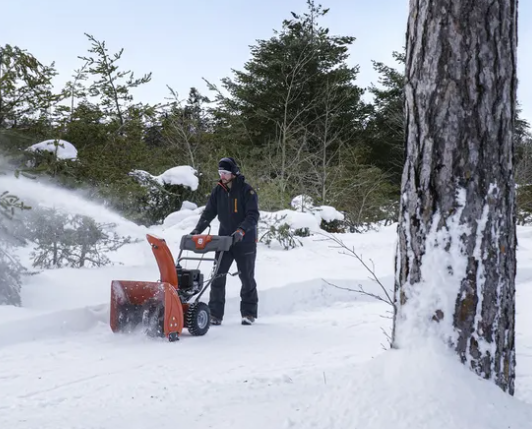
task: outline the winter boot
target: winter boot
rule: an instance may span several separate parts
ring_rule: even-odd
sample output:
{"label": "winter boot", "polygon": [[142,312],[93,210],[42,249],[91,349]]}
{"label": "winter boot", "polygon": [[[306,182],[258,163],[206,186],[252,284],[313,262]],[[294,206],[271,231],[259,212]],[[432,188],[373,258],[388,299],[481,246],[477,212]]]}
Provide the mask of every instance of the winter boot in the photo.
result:
{"label": "winter boot", "polygon": [[251,325],[255,322],[255,318],[252,316],[243,316],[242,319],[242,325]]}

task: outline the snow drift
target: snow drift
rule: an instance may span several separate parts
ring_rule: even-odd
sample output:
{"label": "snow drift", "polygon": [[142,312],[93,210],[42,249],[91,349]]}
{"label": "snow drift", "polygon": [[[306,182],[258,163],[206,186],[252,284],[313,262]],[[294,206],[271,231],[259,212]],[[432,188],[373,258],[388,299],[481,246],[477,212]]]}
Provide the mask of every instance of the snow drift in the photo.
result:
{"label": "snow drift", "polygon": [[491,382],[480,379],[458,361],[457,356],[439,344],[427,344],[419,348],[387,351],[372,361],[356,367],[346,368],[345,383],[339,386],[324,387],[324,392],[311,403],[303,406],[298,413],[300,417],[288,419],[286,426],[301,429],[319,428],[336,429],[354,428],[375,429],[521,429],[530,428],[532,424],[532,406],[516,399],[505,393]]}

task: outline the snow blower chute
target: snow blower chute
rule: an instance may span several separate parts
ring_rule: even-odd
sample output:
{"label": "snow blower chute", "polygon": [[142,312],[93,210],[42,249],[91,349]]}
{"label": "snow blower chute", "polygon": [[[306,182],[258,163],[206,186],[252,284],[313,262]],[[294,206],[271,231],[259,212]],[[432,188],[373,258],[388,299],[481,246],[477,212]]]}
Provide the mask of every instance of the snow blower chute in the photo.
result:
{"label": "snow blower chute", "polygon": [[[131,332],[141,326],[150,337],[165,337],[170,341],[177,341],[185,327],[192,336],[205,335],[210,328],[210,313],[208,305],[200,301],[201,296],[215,278],[224,252],[229,250],[233,242],[232,237],[211,235],[186,235],[181,238],[179,255],[175,265],[172,254],[164,239],[147,233],[146,238],[150,244],[160,272],[160,280],[151,282],[128,280],[113,280],[111,286],[110,325],[113,332]],[[215,261],[210,279],[204,283],[202,272],[198,269],[184,269],[181,265],[182,260]],[[216,258],[194,257],[182,257],[183,251],[191,251],[197,254],[203,254],[211,252],[220,252]]]}

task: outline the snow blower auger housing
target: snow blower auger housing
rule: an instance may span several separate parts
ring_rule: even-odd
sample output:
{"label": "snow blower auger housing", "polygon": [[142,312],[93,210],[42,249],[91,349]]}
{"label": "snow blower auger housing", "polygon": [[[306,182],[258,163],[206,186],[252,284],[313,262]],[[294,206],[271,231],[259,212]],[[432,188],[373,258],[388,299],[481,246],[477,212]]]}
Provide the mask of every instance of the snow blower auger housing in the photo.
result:
{"label": "snow blower auger housing", "polygon": [[[164,239],[148,233],[146,237],[150,244],[160,272],[160,280],[151,282],[128,280],[113,280],[111,286],[110,325],[113,332],[130,332],[141,326],[150,337],[165,337],[170,341],[177,341],[186,327],[192,336],[201,336],[206,334],[210,326],[210,313],[208,305],[199,299],[215,278],[224,252],[229,250],[233,242],[232,237],[211,235],[183,235],[180,244],[180,253],[175,263],[171,252]],[[204,283],[202,272],[198,269],[184,269],[181,265],[182,260],[215,261],[210,279]],[[184,251],[190,251],[203,256],[182,257]],[[205,258],[203,254],[219,252],[217,258]]]}

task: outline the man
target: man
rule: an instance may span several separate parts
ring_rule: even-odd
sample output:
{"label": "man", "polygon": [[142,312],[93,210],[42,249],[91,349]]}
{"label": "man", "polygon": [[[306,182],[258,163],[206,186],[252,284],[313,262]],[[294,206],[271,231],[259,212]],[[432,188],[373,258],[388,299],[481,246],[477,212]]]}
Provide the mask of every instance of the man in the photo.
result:
{"label": "man", "polygon": [[190,234],[194,235],[201,234],[217,215],[220,225],[218,235],[233,236],[233,245],[229,251],[224,253],[220,265],[217,278],[212,282],[211,287],[209,305],[211,313],[211,324],[220,325],[224,316],[226,275],[235,259],[242,284],[240,310],[243,325],[252,325],[257,317],[258,298],[257,287],[254,275],[258,236],[257,224],[259,219],[258,198],[254,189],[245,181],[245,177],[240,173],[238,165],[233,158],[225,157],[220,160],[218,165],[220,180],[213,189],[205,208],[196,227]]}

